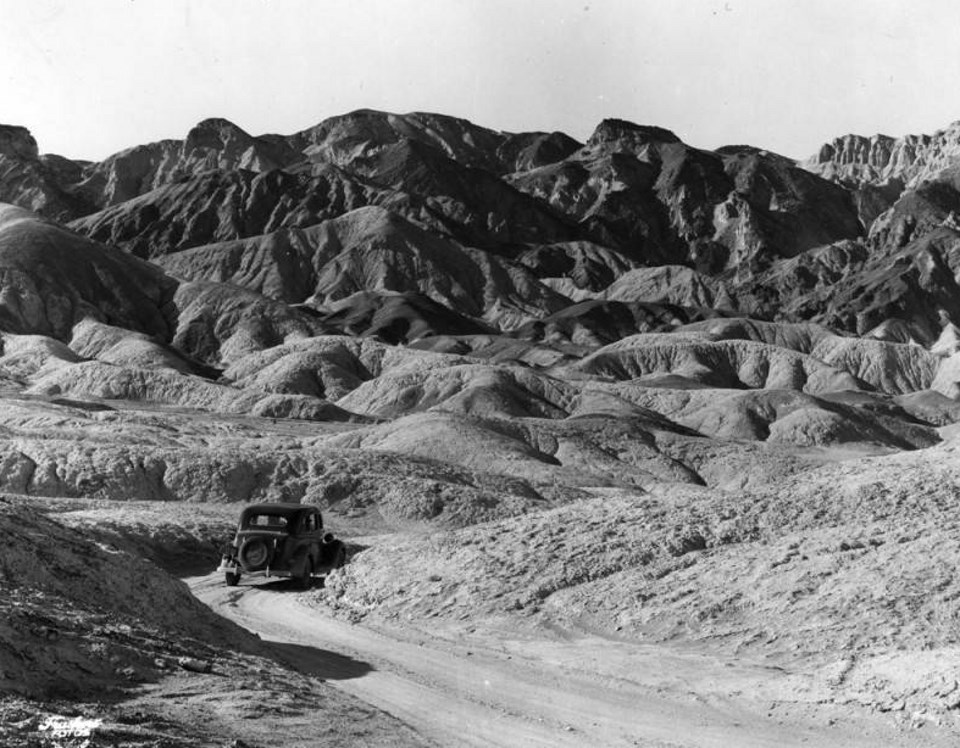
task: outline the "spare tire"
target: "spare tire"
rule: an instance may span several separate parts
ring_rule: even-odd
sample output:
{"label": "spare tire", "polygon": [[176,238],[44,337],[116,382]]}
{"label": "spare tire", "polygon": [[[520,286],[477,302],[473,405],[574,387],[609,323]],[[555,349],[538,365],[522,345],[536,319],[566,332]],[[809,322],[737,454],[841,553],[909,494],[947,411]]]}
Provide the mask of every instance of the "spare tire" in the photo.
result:
{"label": "spare tire", "polygon": [[246,571],[257,571],[266,568],[270,561],[271,552],[267,543],[264,539],[257,537],[253,537],[245,540],[239,549],[238,556],[239,562]]}

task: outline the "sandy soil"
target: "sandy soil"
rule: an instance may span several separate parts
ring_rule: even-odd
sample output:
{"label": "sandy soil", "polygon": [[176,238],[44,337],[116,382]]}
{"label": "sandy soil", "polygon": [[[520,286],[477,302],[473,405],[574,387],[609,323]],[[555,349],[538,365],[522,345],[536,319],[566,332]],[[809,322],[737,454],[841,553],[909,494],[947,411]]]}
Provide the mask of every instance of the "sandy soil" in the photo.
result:
{"label": "sandy soil", "polygon": [[225,587],[217,574],[188,580],[195,594],[218,612],[284,648],[295,667],[329,678],[332,686],[402,720],[426,739],[445,746],[875,746],[954,746],[957,738],[933,724],[901,712],[883,713],[823,702],[813,690],[800,697],[793,672],[745,660],[597,635],[584,631],[479,630],[440,624],[427,631],[415,626],[349,622],[315,607],[281,583]]}

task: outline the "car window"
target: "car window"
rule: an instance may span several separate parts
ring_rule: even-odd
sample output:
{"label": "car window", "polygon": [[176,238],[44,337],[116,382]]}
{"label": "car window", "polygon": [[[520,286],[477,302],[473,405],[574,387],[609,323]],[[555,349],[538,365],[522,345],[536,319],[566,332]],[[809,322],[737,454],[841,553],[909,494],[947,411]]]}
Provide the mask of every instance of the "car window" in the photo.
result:
{"label": "car window", "polygon": [[283,516],[268,514],[258,514],[250,517],[247,525],[258,527],[276,527],[281,528],[287,526],[287,519]]}
{"label": "car window", "polygon": [[305,522],[305,530],[308,532],[313,532],[317,530],[316,514],[311,513],[307,515]]}

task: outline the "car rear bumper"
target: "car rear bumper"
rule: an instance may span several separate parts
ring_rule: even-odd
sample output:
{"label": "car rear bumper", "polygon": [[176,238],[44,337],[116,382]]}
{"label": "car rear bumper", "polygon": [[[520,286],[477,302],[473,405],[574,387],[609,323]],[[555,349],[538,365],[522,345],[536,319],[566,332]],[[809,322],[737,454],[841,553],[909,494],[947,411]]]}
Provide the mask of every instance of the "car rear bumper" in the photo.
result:
{"label": "car rear bumper", "polygon": [[[286,569],[272,569],[269,567],[255,571],[247,571],[234,560],[224,556],[216,570],[217,573],[226,573],[239,574],[245,577],[280,578],[289,578],[294,576],[293,571]],[[310,576],[323,576],[328,570],[324,569],[322,574],[315,573]]]}

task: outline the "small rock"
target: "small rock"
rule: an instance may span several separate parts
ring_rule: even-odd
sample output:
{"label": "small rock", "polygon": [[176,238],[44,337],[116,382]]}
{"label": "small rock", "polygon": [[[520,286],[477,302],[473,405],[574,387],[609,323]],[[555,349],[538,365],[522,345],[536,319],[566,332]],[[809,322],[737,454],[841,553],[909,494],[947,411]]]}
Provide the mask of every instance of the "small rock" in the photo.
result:
{"label": "small rock", "polygon": [[210,662],[187,657],[181,657],[178,661],[179,666],[185,670],[198,673],[211,673],[213,668]]}
{"label": "small rock", "polygon": [[901,698],[896,700],[877,703],[877,708],[882,712],[902,712],[906,707],[905,699]]}
{"label": "small rock", "polygon": [[44,639],[50,642],[53,642],[59,639],[59,633],[57,630],[50,627],[40,626],[33,630],[33,635],[38,638]]}
{"label": "small rock", "polygon": [[947,696],[957,691],[960,684],[955,680],[951,680],[946,682],[945,682],[938,692],[937,692],[939,696]]}

